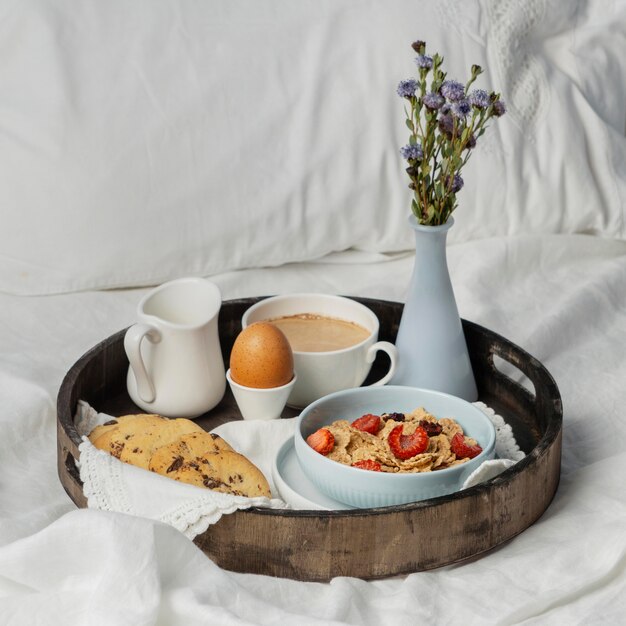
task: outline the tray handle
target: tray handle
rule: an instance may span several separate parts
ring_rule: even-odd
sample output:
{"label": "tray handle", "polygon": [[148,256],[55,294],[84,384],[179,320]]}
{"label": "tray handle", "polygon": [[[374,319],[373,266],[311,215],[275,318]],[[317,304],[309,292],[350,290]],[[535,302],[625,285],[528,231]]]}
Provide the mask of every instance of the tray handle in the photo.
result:
{"label": "tray handle", "polygon": [[83,483],[80,477],[75,458],[70,450],[66,448],[62,450],[58,460],[59,468],[59,475],[62,484],[65,490],[76,505],[82,508],[87,507],[87,499],[83,491]]}
{"label": "tray handle", "polygon": [[[517,404],[522,404],[533,413],[545,428],[551,417],[562,415],[561,398],[555,381],[540,361],[518,346],[506,340],[502,337],[471,322],[463,321],[467,328],[466,337],[478,384],[488,391],[490,396],[500,399],[503,403],[513,407]],[[514,367],[532,383],[532,391],[527,388],[502,371],[496,362],[495,356]]]}
{"label": "tray handle", "polygon": [[78,469],[76,465],[76,461],[73,455],[68,451],[66,455],[65,462],[65,467],[67,474],[76,486],[82,489],[83,482],[80,478]]}

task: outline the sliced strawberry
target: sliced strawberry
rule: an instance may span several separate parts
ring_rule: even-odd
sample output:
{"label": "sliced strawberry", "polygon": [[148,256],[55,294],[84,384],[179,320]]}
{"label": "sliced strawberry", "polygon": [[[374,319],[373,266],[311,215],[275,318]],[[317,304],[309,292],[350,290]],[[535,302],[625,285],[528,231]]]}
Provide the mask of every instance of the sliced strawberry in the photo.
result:
{"label": "sliced strawberry", "polygon": [[466,444],[465,437],[460,433],[456,433],[450,443],[450,447],[453,453],[459,458],[473,458],[482,452],[482,448],[479,444],[473,445]]}
{"label": "sliced strawberry", "polygon": [[320,428],[315,432],[308,436],[306,440],[309,446],[313,448],[317,452],[323,455],[327,455],[332,451],[335,442],[333,434],[328,429]]}
{"label": "sliced strawberry", "polygon": [[427,449],[429,440],[427,433],[421,426],[418,426],[414,433],[410,435],[403,435],[403,424],[399,424],[389,433],[388,440],[389,445],[392,452],[397,458],[404,460],[408,459],[422,453]]}
{"label": "sliced strawberry", "polygon": [[361,469],[372,471],[376,471],[381,472],[381,465],[376,461],[369,459],[363,459],[365,460],[360,460],[353,463],[352,466]]}
{"label": "sliced strawberry", "polygon": [[381,427],[382,423],[381,417],[377,415],[370,414],[366,414],[352,422],[352,425],[355,429],[372,434],[376,434]]}

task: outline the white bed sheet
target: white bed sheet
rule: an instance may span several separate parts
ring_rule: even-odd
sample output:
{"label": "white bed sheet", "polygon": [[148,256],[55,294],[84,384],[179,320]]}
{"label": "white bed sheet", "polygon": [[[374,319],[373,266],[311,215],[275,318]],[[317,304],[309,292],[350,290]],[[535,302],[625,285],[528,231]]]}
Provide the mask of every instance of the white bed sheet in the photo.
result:
{"label": "white bed sheet", "polygon": [[[554,501],[540,520],[517,537],[488,554],[465,563],[391,579],[370,582],[340,577],[327,584],[308,583],[223,571],[176,530],[144,519],[75,508],[59,483],[56,471],[55,404],[57,391],[67,369],[93,344],[131,323],[142,290],[102,291],[43,297],[0,296],[0,622],[4,624],[419,624],[623,624],[626,611],[626,364],[626,242],[581,235],[498,237],[450,246],[449,263],[461,315],[504,335],[541,360],[555,377],[564,399],[563,477]],[[213,277],[227,298],[293,291],[321,291],[402,301],[412,266],[412,255],[373,258],[349,253],[316,263],[234,272]]]}

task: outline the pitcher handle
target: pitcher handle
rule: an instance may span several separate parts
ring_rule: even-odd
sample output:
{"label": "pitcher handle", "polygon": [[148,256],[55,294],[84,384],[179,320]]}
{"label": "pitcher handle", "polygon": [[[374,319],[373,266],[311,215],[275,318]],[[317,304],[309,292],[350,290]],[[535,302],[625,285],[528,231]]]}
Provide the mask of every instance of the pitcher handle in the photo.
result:
{"label": "pitcher handle", "polygon": [[158,329],[147,324],[138,323],[128,328],[124,338],[124,346],[130,365],[136,378],[138,395],[144,402],[151,403],[155,400],[156,396],[154,384],[147,371],[142,357],[140,348],[142,340],[145,336],[151,343],[157,343],[162,339]]}
{"label": "pitcher handle", "polygon": [[379,380],[369,385],[370,386],[378,386],[385,385],[393,376],[396,370],[398,357],[398,352],[395,345],[386,341],[380,341],[373,344],[368,350],[366,356],[367,363],[372,363],[374,360],[377,352],[381,350],[387,353],[390,359],[390,366],[389,370],[385,376]]}

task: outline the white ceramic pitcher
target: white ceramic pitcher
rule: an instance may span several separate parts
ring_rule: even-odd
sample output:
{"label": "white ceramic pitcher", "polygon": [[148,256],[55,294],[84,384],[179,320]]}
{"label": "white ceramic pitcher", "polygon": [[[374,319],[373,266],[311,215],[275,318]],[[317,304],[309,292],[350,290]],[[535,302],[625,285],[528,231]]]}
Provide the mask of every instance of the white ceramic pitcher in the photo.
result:
{"label": "white ceramic pitcher", "polygon": [[165,283],[148,293],[138,304],[138,322],[126,331],[124,345],[130,364],[127,377],[127,389],[132,400],[143,410],[165,416],[194,418],[208,411],[219,403],[224,394],[226,385],[225,370],[219,340],[217,319],[221,304],[221,294],[216,285],[202,278],[182,278]]}

